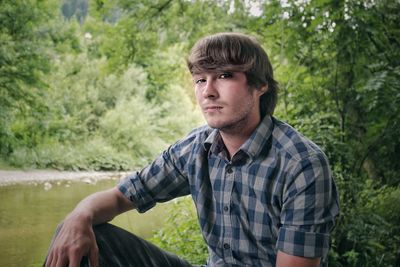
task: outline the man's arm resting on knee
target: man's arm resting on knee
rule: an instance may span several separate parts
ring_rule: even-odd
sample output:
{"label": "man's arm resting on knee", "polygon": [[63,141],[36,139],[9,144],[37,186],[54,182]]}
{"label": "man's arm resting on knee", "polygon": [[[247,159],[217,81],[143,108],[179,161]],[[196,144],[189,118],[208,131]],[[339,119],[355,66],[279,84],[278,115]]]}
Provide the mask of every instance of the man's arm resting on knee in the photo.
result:
{"label": "man's arm resting on knee", "polygon": [[58,234],[55,238],[50,248],[46,262],[46,267],[57,266],[62,266],[78,267],[83,256],[88,255],[91,266],[98,266],[98,250],[95,237],[92,226],[110,221],[116,216],[124,212],[135,208],[134,204],[121,193],[116,187],[112,189],[96,193],[89,196],[80,202],[70,214],[66,217]]}
{"label": "man's arm resting on knee", "polygon": [[77,215],[85,217],[87,220],[88,218],[93,225],[95,225],[107,222],[111,220],[116,216],[122,213],[135,208],[134,204],[128,199],[127,199],[116,187],[108,190],[95,193],[89,196],[80,202],[72,212],[66,217]]}
{"label": "man's arm resting on knee", "polygon": [[277,256],[276,267],[294,267],[292,266],[301,267],[316,267],[320,266],[320,258],[308,258],[291,255],[283,252],[282,251],[278,251]]}

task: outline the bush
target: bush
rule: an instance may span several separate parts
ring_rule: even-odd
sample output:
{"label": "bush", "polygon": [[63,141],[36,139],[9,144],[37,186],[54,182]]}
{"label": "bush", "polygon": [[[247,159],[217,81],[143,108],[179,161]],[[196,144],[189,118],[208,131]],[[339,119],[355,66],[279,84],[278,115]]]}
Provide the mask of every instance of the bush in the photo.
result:
{"label": "bush", "polygon": [[17,167],[42,168],[51,168],[61,170],[127,170],[132,168],[136,165],[143,164],[143,162],[135,162],[129,154],[118,151],[100,137],[93,137],[89,140],[73,144],[64,144],[50,139],[34,148],[20,147],[14,150],[9,159],[10,163]]}
{"label": "bush", "polygon": [[[329,260],[330,266],[355,266],[389,266],[398,266],[399,262],[400,220],[400,207],[398,204],[400,200],[400,189],[384,187],[375,189],[373,181],[367,180],[360,191],[351,198],[342,198],[341,212],[341,216],[332,237],[332,248],[329,254]],[[350,177],[346,177],[350,180],[356,180]],[[343,191],[347,190],[343,187]]]}
{"label": "bush", "polygon": [[196,212],[191,197],[182,197],[184,198],[177,199],[170,209],[170,215],[165,226],[154,234],[150,241],[162,248],[175,254],[187,260],[192,264],[205,264],[208,255],[206,243],[202,237],[197,218]]}

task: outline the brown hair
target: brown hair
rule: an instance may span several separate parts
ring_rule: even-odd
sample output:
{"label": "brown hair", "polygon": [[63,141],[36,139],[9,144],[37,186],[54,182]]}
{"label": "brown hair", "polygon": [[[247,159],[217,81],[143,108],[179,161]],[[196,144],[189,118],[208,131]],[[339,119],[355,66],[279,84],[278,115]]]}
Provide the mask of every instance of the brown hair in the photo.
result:
{"label": "brown hair", "polygon": [[201,39],[194,45],[188,58],[187,63],[190,72],[193,74],[206,71],[235,71],[245,73],[247,80],[248,86],[258,89],[264,86],[268,87],[267,92],[260,97],[260,113],[262,117],[273,114],[277,101],[278,84],[273,77],[273,70],[267,54],[256,39],[247,35],[238,33],[219,33]]}

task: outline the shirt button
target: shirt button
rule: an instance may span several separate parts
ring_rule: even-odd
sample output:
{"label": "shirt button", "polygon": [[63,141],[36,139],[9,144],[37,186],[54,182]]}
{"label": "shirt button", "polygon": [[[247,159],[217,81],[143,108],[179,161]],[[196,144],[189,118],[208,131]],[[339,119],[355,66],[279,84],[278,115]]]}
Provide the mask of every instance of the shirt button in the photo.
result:
{"label": "shirt button", "polygon": [[231,167],[227,167],[227,170],[226,170],[228,174],[231,174],[233,171]]}
{"label": "shirt button", "polygon": [[224,243],[223,247],[225,248],[223,249],[230,249],[230,245],[228,243]]}
{"label": "shirt button", "polygon": [[229,211],[229,207],[228,206],[224,206],[223,210],[226,212],[228,212]]}

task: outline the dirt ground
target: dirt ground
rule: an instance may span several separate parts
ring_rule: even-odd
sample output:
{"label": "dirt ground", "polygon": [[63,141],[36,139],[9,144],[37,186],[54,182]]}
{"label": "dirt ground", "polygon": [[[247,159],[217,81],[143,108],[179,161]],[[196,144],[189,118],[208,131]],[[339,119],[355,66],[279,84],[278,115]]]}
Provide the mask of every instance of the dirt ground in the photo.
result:
{"label": "dirt ground", "polygon": [[23,183],[32,183],[34,182],[43,183],[51,181],[72,180],[81,180],[90,182],[99,180],[103,179],[116,178],[120,179],[124,177],[127,173],[119,172],[86,172],[80,171],[76,172],[70,171],[44,170],[0,170],[0,186]]}

